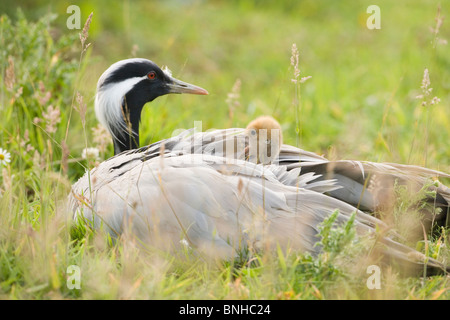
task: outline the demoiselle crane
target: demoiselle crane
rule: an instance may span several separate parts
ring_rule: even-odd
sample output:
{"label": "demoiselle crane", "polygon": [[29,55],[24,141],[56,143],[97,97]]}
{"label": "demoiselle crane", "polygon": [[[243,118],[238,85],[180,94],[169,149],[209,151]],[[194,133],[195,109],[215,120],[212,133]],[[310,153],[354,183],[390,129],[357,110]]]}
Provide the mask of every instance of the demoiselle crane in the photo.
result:
{"label": "demoiselle crane", "polygon": [[[95,227],[104,226],[112,236],[131,233],[145,243],[169,250],[175,250],[186,243],[200,253],[214,258],[233,259],[240,251],[249,247],[257,249],[280,247],[315,253],[320,252],[318,229],[321,222],[338,209],[337,224],[345,224],[353,215],[358,236],[377,235],[376,229],[387,228],[386,223],[361,210],[373,211],[384,204],[384,193],[392,192],[394,181],[416,188],[423,187],[429,177],[449,177],[449,174],[414,166],[352,161],[330,161],[314,153],[281,143],[281,133],[268,138],[280,137],[271,156],[262,157],[251,147],[253,139],[265,140],[259,135],[249,134],[250,129],[261,129],[265,123],[245,129],[236,128],[203,132],[187,130],[173,137],[139,148],[139,121],[144,105],[165,94],[178,93],[206,95],[206,90],[173,78],[169,71],[160,69],[153,61],[135,58],[120,61],[109,67],[98,80],[95,108],[98,119],[112,135],[115,156],[101,163],[76,182],[69,197],[74,219],[84,219]],[[377,239],[385,256],[422,270],[425,262],[430,270],[446,269],[441,264],[390,238],[387,233]],[[437,182],[429,187],[438,195],[430,201],[448,211],[450,193],[447,187]]]}

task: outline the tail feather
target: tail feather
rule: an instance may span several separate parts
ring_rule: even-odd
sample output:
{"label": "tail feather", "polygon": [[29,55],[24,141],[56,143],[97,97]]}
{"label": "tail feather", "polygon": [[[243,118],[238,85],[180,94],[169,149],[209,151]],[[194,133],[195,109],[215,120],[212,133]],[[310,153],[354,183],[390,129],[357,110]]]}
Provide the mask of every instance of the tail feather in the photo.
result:
{"label": "tail feather", "polygon": [[315,182],[331,180],[340,188],[327,191],[328,195],[345,202],[365,211],[373,212],[392,207],[395,202],[395,185],[406,185],[412,193],[417,192],[426,186],[429,193],[425,200],[433,207],[442,208],[442,213],[438,215],[429,212],[425,213],[427,222],[431,221],[440,226],[449,226],[450,198],[450,188],[440,182],[435,178],[450,178],[450,174],[435,170],[412,165],[406,165],[391,163],[378,163],[347,160],[329,161],[319,156],[314,157],[305,151],[291,146],[287,147],[283,146],[280,152],[279,159],[280,164],[286,166],[287,170],[301,170],[300,175],[306,175],[313,174],[317,176]]}

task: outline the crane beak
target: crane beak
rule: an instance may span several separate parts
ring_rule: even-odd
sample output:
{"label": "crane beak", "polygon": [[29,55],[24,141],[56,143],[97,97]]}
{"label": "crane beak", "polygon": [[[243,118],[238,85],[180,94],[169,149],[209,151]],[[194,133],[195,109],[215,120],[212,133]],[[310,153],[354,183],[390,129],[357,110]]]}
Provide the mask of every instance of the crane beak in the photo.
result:
{"label": "crane beak", "polygon": [[167,83],[167,85],[169,88],[169,93],[174,93],[181,94],[185,93],[190,94],[205,95],[209,95],[208,91],[202,88],[182,81],[174,78],[170,78],[171,82]]}

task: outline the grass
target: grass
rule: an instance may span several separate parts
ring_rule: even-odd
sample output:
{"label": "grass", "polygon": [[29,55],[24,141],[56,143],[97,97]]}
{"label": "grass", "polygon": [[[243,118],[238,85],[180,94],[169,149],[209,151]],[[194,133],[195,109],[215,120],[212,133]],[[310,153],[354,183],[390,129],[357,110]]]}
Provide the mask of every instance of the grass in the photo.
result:
{"label": "grass", "polygon": [[[83,148],[100,146],[91,129],[98,125],[92,108],[97,78],[112,62],[137,55],[170,67],[175,77],[205,87],[211,94],[207,97],[171,96],[159,98],[144,110],[141,129],[141,145],[169,137],[175,129],[192,127],[195,120],[203,120],[203,130],[233,126],[242,127],[258,115],[271,114],[281,122],[286,142],[329,157],[415,164],[450,172],[450,120],[449,116],[450,82],[448,46],[438,39],[450,39],[450,30],[445,20],[438,33],[429,32],[435,25],[438,2],[415,0],[407,7],[380,0],[382,30],[368,30],[365,25],[368,1],[319,3],[315,1],[287,2],[275,5],[261,1],[227,2],[223,1],[182,3],[169,1],[164,3],[123,1],[116,3],[79,1],[83,22],[94,12],[87,42],[91,44],[81,57],[80,30],[68,30],[65,25],[69,1],[51,5],[45,1],[24,2],[19,12],[14,2],[2,1],[0,27],[0,72],[3,80],[0,89],[0,148],[10,151],[12,161],[0,169],[0,298],[9,299],[332,299],[450,299],[449,276],[421,277],[402,277],[393,269],[382,270],[381,290],[368,290],[365,271],[350,267],[362,244],[353,242],[351,225],[341,230],[322,228],[324,253],[317,257],[282,251],[258,255],[250,262],[208,263],[188,253],[182,256],[172,256],[151,248],[143,250],[127,238],[113,242],[103,233],[80,224],[73,226],[64,203],[71,184],[96,162],[81,158]],[[419,249],[442,261],[450,256],[447,230],[424,241],[415,242]],[[295,69],[289,64],[293,42],[298,46],[301,76],[313,76],[300,87],[291,82]],[[421,106],[422,80],[426,67],[429,71],[432,95],[440,98],[440,104]],[[66,284],[70,264],[79,266],[82,274],[81,290],[69,290]],[[412,206],[404,197],[405,192],[399,188],[397,212],[399,226]],[[240,78],[239,102],[231,114],[226,97]],[[77,98],[78,91],[88,108],[83,123]],[[99,155],[102,160],[113,154],[110,143]],[[450,16],[449,7],[441,3],[441,16]]]}

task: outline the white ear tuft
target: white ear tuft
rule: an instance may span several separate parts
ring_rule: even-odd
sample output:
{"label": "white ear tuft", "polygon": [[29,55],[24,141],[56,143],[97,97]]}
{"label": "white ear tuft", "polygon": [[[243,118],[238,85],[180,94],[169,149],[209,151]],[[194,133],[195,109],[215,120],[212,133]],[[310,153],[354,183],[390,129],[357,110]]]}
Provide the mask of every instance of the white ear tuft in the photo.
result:
{"label": "white ear tuft", "polygon": [[122,107],[122,103],[125,95],[139,82],[147,78],[145,77],[135,77],[116,83],[112,83],[102,87],[96,94],[95,105],[95,109],[96,115],[101,124],[107,129],[113,137],[117,138],[115,134],[129,129],[125,121]]}

